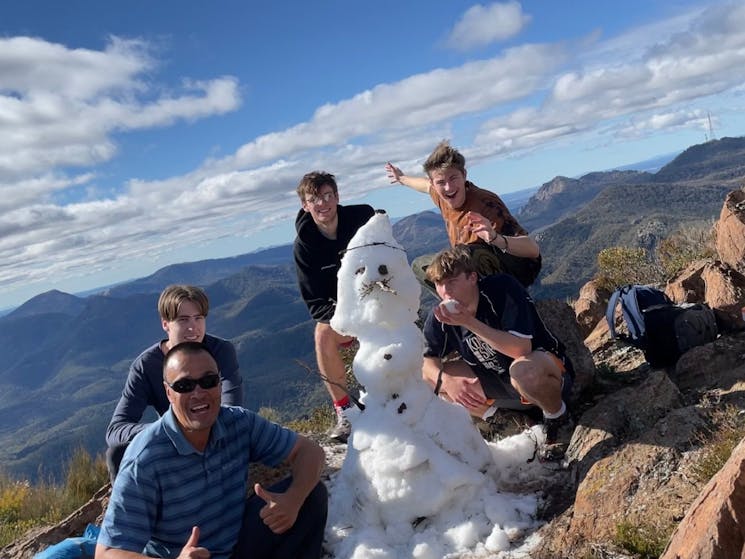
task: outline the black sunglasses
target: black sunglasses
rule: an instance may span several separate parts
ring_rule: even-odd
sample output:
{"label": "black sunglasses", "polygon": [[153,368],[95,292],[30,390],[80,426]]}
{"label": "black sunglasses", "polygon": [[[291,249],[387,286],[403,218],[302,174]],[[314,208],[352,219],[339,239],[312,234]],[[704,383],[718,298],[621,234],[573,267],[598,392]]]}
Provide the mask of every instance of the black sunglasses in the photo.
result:
{"label": "black sunglasses", "polygon": [[184,378],[171,383],[165,383],[177,393],[188,393],[194,391],[198,384],[202,389],[211,389],[216,387],[220,382],[220,376],[216,373],[209,373],[198,379]]}

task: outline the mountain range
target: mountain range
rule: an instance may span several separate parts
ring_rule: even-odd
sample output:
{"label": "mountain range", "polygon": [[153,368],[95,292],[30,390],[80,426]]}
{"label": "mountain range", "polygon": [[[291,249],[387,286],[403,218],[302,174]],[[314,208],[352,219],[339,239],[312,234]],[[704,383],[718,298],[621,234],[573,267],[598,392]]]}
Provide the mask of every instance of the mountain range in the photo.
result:
{"label": "mountain range", "polygon": [[[211,300],[207,331],[234,341],[244,381],[246,405],[251,408],[272,407],[285,419],[302,416],[328,400],[316,374],[311,321],[296,287],[291,244],[249,254],[167,266],[149,276],[111,287],[85,298],[52,290],[33,298],[0,319],[0,397],[0,465],[17,477],[60,476],[60,466],[79,444],[95,454],[104,451],[104,431],[120,393],[131,361],[145,348],[163,337],[155,304],[163,286],[173,283],[190,283],[204,286]],[[649,248],[678,228],[711,220],[718,214],[727,191],[740,187],[745,176],[745,138],[727,138],[689,148],[655,173],[640,171],[612,171],[591,173],[578,178],[556,177],[543,185],[526,201],[527,193],[513,199],[519,221],[537,236],[543,255],[543,269],[539,282],[530,289],[535,298],[572,297],[594,273],[597,252],[609,246],[643,246]],[[436,212],[424,212],[396,221],[393,233],[406,250],[410,260],[448,245],[442,219]]]}

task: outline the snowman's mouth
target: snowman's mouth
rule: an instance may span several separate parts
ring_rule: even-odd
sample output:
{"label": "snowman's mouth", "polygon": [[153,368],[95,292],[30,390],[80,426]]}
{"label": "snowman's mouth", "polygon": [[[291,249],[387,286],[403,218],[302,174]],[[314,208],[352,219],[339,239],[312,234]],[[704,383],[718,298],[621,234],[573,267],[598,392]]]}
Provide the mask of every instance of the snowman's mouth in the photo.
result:
{"label": "snowman's mouth", "polygon": [[360,290],[360,298],[363,298],[371,294],[375,289],[379,289],[381,291],[393,294],[397,294],[396,290],[390,287],[390,283],[393,278],[388,277],[384,279],[371,282],[363,285]]}

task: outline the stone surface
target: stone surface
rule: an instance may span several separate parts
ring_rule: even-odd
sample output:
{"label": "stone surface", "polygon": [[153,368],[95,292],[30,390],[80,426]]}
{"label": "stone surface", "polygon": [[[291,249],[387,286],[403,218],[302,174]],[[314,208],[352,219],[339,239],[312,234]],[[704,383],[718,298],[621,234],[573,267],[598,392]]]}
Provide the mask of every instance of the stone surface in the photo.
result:
{"label": "stone surface", "polygon": [[661,559],[734,559],[745,556],[745,439],[734,450],[726,465],[713,477],[690,507],[687,513],[673,535]]}
{"label": "stone surface", "polygon": [[676,303],[698,303],[706,300],[706,286],[702,276],[703,270],[707,264],[707,260],[697,260],[690,264],[667,282],[664,290],[668,297]]}
{"label": "stone surface", "polygon": [[572,307],[564,301],[554,300],[542,300],[536,302],[537,311],[548,328],[564,345],[567,353],[573,364],[576,376],[573,393],[575,398],[587,387],[592,384],[595,374],[595,365],[591,353],[583,341],[584,337],[581,333],[576,321]]}
{"label": "stone surface", "polygon": [[583,338],[586,338],[596,326],[600,320],[604,319],[608,300],[611,294],[609,290],[598,286],[597,280],[591,280],[584,285],[580,290],[579,297],[575,302],[573,306],[580,333]]}
{"label": "stone surface", "polygon": [[716,236],[716,248],[721,260],[740,272],[745,274],[745,191],[740,189],[730,192],[727,196],[720,214],[719,220],[715,226]]}

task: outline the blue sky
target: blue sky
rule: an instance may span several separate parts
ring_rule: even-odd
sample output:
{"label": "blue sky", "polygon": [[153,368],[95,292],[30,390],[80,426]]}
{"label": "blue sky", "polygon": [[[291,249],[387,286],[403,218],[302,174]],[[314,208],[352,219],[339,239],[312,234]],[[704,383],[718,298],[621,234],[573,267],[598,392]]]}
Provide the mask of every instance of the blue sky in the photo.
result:
{"label": "blue sky", "polygon": [[389,159],[413,175],[439,139],[447,138],[467,155],[470,179],[501,194],[539,185],[557,175],[576,176],[678,151],[707,139],[709,113],[716,137],[744,135],[745,93],[745,4],[692,1],[563,2],[358,2],[132,1],[127,3],[32,1],[0,5],[0,308],[12,306],[51,288],[74,292],[146,275],[170,263],[233,255],[292,240],[298,200],[293,189],[304,172],[321,168],[337,175],[343,202],[368,202],[398,217],[430,208],[428,197],[388,183],[383,166]]}

